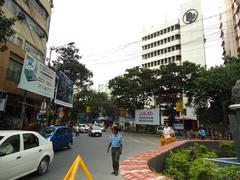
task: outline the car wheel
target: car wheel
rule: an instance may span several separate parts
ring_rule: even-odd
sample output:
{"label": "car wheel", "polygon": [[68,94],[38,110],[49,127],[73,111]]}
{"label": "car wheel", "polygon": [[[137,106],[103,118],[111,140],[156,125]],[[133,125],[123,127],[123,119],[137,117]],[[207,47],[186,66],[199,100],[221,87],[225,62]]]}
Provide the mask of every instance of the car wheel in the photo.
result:
{"label": "car wheel", "polygon": [[73,142],[72,141],[68,143],[67,148],[70,149],[72,148]]}
{"label": "car wheel", "polygon": [[37,171],[38,175],[42,175],[46,173],[48,169],[49,165],[49,158],[48,157],[44,157],[41,161],[38,167]]}

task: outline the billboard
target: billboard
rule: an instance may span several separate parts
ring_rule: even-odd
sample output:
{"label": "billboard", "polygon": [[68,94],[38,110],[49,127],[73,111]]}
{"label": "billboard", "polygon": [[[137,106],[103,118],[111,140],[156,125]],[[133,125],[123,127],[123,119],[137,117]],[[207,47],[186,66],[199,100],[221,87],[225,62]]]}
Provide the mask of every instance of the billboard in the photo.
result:
{"label": "billboard", "polygon": [[69,79],[64,73],[60,71],[58,77],[57,85],[57,89],[55,97],[55,103],[66,107],[73,107],[73,84],[72,80]]}
{"label": "billboard", "polygon": [[157,107],[157,109],[150,109],[136,110],[135,113],[135,124],[150,125],[160,125],[160,111]]}
{"label": "billboard", "polygon": [[56,73],[46,65],[39,61],[27,53],[22,70],[20,81],[18,85],[19,88],[41,95],[52,99],[54,98],[54,93],[55,83]]}

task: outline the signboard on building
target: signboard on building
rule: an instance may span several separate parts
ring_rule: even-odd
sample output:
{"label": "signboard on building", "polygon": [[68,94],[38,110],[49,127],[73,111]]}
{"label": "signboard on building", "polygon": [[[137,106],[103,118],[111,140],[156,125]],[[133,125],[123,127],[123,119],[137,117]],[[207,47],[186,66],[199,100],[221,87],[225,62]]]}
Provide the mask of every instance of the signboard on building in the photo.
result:
{"label": "signboard on building", "polygon": [[0,112],[3,111],[5,111],[6,106],[7,102],[7,92],[5,91],[0,90]]}
{"label": "signboard on building", "polygon": [[176,102],[176,111],[179,112],[183,112],[183,102]]}
{"label": "signboard on building", "polygon": [[173,128],[177,130],[184,130],[184,124],[182,123],[175,123],[174,125],[173,123]]}
{"label": "signboard on building", "polygon": [[160,113],[159,109],[146,109],[142,110],[136,110],[135,113],[135,124],[150,125],[160,125]]}
{"label": "signboard on building", "polygon": [[69,79],[64,73],[60,71],[58,77],[57,85],[57,89],[55,97],[55,103],[66,107],[73,107],[73,84],[72,80]]}
{"label": "signboard on building", "polygon": [[27,53],[22,70],[20,81],[18,87],[37,94],[53,99],[54,97],[54,93],[55,83],[56,73],[46,65],[41,62],[33,57]]}

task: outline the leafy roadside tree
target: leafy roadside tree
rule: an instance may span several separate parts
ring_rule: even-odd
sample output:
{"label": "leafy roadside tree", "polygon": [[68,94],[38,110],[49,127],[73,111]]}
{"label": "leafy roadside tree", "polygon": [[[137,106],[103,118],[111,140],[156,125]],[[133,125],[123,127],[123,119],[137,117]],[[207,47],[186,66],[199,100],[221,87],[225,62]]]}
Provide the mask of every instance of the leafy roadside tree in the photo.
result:
{"label": "leafy roadside tree", "polygon": [[6,50],[7,50],[7,48],[6,43],[8,39],[14,32],[11,28],[14,24],[15,23],[15,19],[13,18],[7,18],[4,14],[3,9],[2,11],[2,6],[3,6],[5,2],[4,0],[0,0],[0,28],[1,26],[0,31],[0,52],[2,52]]}
{"label": "leafy roadside tree", "polygon": [[78,53],[79,51],[78,47],[77,49],[74,45],[69,45],[69,46],[58,49],[56,51],[59,55],[60,56],[56,59],[58,60],[53,61],[53,66],[52,68],[56,71],[61,71],[67,75],[74,83],[74,84],[77,89],[81,89],[86,88],[92,85],[93,83],[91,79],[93,77],[93,73],[89,70],[81,63],[78,61],[82,58],[81,57]]}
{"label": "leafy roadside tree", "polygon": [[240,64],[237,60],[225,66],[214,67],[206,71],[201,72],[199,77],[195,81],[195,87],[191,91],[194,95],[193,103],[194,103],[198,112],[199,118],[201,122],[206,123],[218,124],[222,123],[223,127],[227,127],[228,121],[227,115],[228,107],[231,103],[231,92],[232,88],[237,80],[240,79]]}
{"label": "leafy roadside tree", "polygon": [[92,117],[96,117],[100,115],[103,116],[116,116],[117,112],[117,108],[113,103],[112,99],[108,96],[108,94],[101,92],[97,92],[93,90],[89,89],[82,89],[82,90],[75,94],[74,97],[74,103],[72,111],[72,118],[74,119],[78,119],[78,114],[84,112],[86,112],[86,108],[88,105],[91,109],[91,113],[90,113]]}
{"label": "leafy roadside tree", "polygon": [[144,108],[144,106],[148,106],[150,105],[151,97],[153,94],[151,90],[155,79],[156,79],[157,75],[156,71],[151,70],[137,67],[131,69],[127,69],[125,73],[121,76],[118,76],[109,81],[109,89],[111,89],[111,93],[113,97],[114,101],[115,104],[119,107],[123,107],[127,109],[128,109],[129,113],[133,116],[135,115],[135,110]]}
{"label": "leafy roadside tree", "polygon": [[176,115],[177,115],[175,108],[176,106],[176,102],[181,100],[184,94],[187,98],[188,96],[189,101],[186,105],[190,106],[193,98],[194,94],[191,90],[195,87],[194,84],[195,79],[198,77],[200,72],[204,70],[204,69],[200,67],[200,66],[193,63],[187,62],[182,62],[184,63],[180,66],[174,63],[171,63],[165,66],[161,66],[158,73],[160,77],[156,79],[154,83],[154,87],[153,92],[157,102],[157,105],[166,109],[167,115],[168,113],[170,123],[174,120]]}

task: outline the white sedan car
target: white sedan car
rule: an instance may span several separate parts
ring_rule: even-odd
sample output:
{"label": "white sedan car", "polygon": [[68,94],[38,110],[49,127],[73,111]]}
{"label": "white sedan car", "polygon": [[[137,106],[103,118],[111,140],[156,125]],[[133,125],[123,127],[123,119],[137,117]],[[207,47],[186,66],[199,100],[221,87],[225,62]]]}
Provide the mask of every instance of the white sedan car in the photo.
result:
{"label": "white sedan car", "polygon": [[0,180],[16,179],[36,171],[40,175],[41,175],[47,172],[50,163],[52,162],[54,154],[53,149],[52,142],[44,139],[41,135],[36,132],[29,131],[5,130],[0,130]]}
{"label": "white sedan car", "polygon": [[89,132],[90,127],[88,125],[84,124],[79,124],[80,130],[80,132],[85,133]]}

